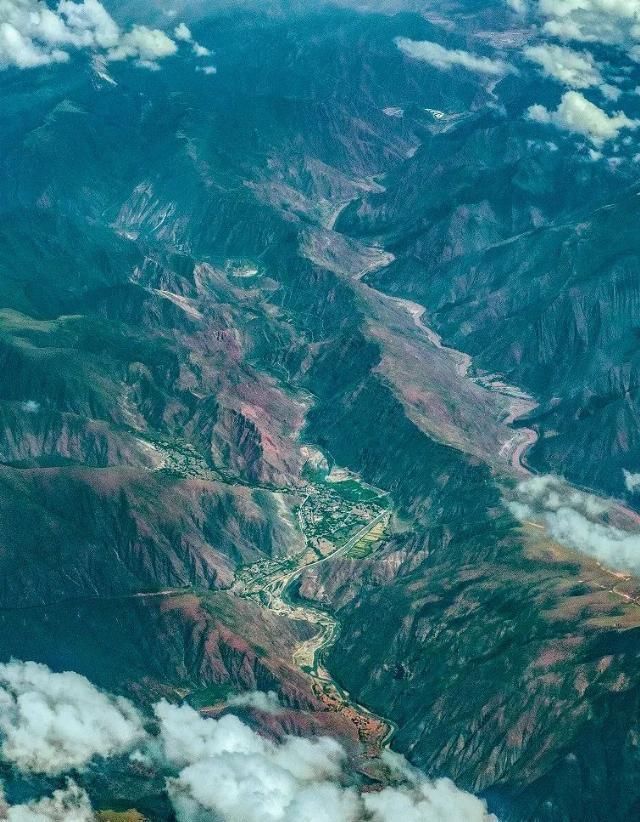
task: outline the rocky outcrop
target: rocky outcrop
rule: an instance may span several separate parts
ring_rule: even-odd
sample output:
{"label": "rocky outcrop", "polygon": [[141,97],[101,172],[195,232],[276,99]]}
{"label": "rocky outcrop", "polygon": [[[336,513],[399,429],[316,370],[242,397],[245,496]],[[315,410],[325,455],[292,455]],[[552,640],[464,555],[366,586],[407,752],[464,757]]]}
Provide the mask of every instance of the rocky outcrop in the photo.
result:
{"label": "rocky outcrop", "polygon": [[3,433],[0,449],[0,462],[11,467],[60,467],[64,465],[83,465],[99,468],[118,466],[141,467],[151,469],[161,467],[162,458],[152,445],[138,438],[132,433],[115,429],[103,421],[91,419],[67,412],[60,413],[42,406],[36,400],[0,403],[0,429]]}
{"label": "rocky outcrop", "polygon": [[[308,707],[314,704],[304,680],[286,661],[294,644],[313,633],[311,626],[279,619],[246,602],[240,602],[221,592],[198,596],[189,593],[137,595],[59,603],[21,611],[4,609],[2,616],[3,634],[0,653],[4,660],[12,657],[41,659],[55,670],[74,669],[88,676],[100,686],[111,691],[124,692],[148,705],[163,696],[175,698],[176,694],[219,687],[221,693],[257,689],[281,691],[283,699],[293,706]],[[252,625],[251,642],[245,638],[247,625]]]}
{"label": "rocky outcrop", "polygon": [[236,564],[296,549],[299,537],[283,517],[287,507],[280,502],[268,502],[266,491],[259,500],[250,489],[122,469],[69,469],[17,470],[5,469],[0,473],[2,518],[5,525],[0,562],[2,567],[0,596],[3,608],[58,602],[62,600],[121,596],[142,590],[186,587],[218,588],[230,585]]}

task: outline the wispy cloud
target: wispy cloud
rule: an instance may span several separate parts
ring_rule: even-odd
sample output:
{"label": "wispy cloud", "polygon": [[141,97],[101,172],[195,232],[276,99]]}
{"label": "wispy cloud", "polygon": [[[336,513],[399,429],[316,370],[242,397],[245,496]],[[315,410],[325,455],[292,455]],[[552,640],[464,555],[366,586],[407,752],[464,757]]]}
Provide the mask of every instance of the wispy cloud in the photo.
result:
{"label": "wispy cloud", "polygon": [[623,473],[625,484],[626,489],[631,493],[637,493],[640,489],[640,473],[634,473],[627,470],[623,468]]}
{"label": "wispy cloud", "polygon": [[609,44],[628,49],[633,48],[633,44],[640,40],[640,0],[540,0],[532,5],[545,20],[544,29],[547,34],[566,40]]}
{"label": "wispy cloud", "polygon": [[265,713],[275,714],[276,715],[282,713],[283,709],[279,701],[275,692],[251,691],[235,695],[229,698],[228,703],[231,706],[247,707],[254,708]]}
{"label": "wispy cloud", "polygon": [[472,72],[492,76],[500,76],[514,70],[507,63],[501,60],[476,55],[460,49],[447,49],[434,42],[428,41],[417,41],[402,37],[397,37],[395,42],[399,49],[410,57],[427,63],[441,70],[449,70],[455,67],[462,67]]}
{"label": "wispy cloud", "polygon": [[608,524],[601,518],[607,507],[596,497],[573,489],[556,476],[543,476],[519,483],[517,490],[517,499],[510,503],[511,512],[521,521],[540,519],[545,522],[550,536],[561,544],[593,557],[610,568],[640,572],[640,534],[626,532]]}
{"label": "wispy cloud", "polygon": [[600,85],[603,81],[600,70],[591,54],[585,51],[580,52],[555,44],[544,43],[524,48],[524,56],[529,60],[537,64],[545,75],[573,88],[582,89]]}
{"label": "wispy cloud", "polygon": [[566,41],[612,45],[631,53],[640,39],[640,0],[505,0],[506,4],[521,14],[532,16],[540,20],[543,33],[551,37]]}
{"label": "wispy cloud", "polygon": [[68,778],[66,788],[55,790],[51,796],[46,796],[25,804],[10,805],[5,801],[0,789],[0,818],[9,822],[94,822],[95,816],[87,793],[72,780]]}

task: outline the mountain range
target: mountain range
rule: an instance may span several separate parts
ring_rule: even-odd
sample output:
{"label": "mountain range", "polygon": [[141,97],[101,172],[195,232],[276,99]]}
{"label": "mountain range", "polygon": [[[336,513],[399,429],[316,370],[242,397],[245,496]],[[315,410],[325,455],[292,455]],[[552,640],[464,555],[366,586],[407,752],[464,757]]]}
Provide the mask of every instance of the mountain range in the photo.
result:
{"label": "mountain range", "polygon": [[[629,820],[640,813],[640,501],[640,322],[637,62],[613,11],[601,40],[590,39],[600,6],[586,1],[570,38],[543,2],[209,3],[158,4],[0,0],[0,608],[0,704],[20,704],[14,660],[48,666],[19,680],[42,697],[63,672],[74,672],[135,711],[151,740],[146,750],[138,732],[65,770],[26,764],[10,745],[15,727],[0,720],[0,777],[5,787],[8,819],[351,820],[396,820],[411,800],[415,819]],[[209,796],[195,777],[203,762],[170,752],[170,719],[180,707],[185,727],[228,728],[239,718],[281,764],[291,740],[338,739],[349,776],[339,777],[342,816],[295,796],[286,812]],[[539,49],[570,48],[580,57],[563,92]],[[37,817],[17,815],[65,786],[70,772],[77,792]],[[459,803],[440,807],[429,791],[444,778]],[[46,9],[65,29],[45,35]],[[224,785],[226,770],[205,770],[208,782]]]}

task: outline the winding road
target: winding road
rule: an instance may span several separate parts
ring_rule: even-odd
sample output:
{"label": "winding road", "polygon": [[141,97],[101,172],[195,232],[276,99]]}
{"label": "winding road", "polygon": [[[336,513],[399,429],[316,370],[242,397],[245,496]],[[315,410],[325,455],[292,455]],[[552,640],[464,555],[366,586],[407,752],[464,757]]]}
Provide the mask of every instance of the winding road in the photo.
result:
{"label": "winding road", "polygon": [[355,723],[359,730],[364,727],[369,729],[369,738],[363,740],[371,755],[377,756],[383,748],[388,747],[397,727],[391,720],[378,716],[364,706],[353,701],[347,691],[339,685],[323,665],[323,654],[335,643],[340,632],[340,624],[334,616],[318,607],[299,600],[293,600],[289,592],[292,583],[305,571],[320,564],[345,555],[380,522],[389,517],[389,511],[381,512],[334,550],[322,558],[305,561],[306,554],[301,555],[301,563],[295,568],[284,572],[277,570],[270,576],[258,571],[253,582],[243,579],[241,587],[234,586],[236,594],[245,598],[257,600],[265,607],[279,615],[308,622],[317,626],[317,633],[297,646],[293,655],[293,663],[306,673],[315,683],[317,693],[337,710],[349,709],[363,719]]}
{"label": "winding road", "polygon": [[[246,573],[233,587],[234,594],[258,601],[274,612],[293,619],[301,619],[316,625],[318,630],[314,636],[298,645],[293,653],[293,662],[312,678],[318,693],[337,710],[354,711],[360,721],[355,723],[359,728],[369,727],[368,748],[374,757],[391,744],[396,727],[392,720],[375,715],[364,706],[353,701],[348,692],[339,685],[324,666],[323,657],[340,635],[340,623],[333,615],[309,603],[292,598],[289,592],[294,581],[306,570],[344,555],[389,513],[382,512],[340,546],[324,557],[314,558],[305,553],[300,554],[300,564],[292,569],[275,568],[272,573],[256,568],[255,577],[247,579]],[[470,380],[483,389],[507,399],[507,415],[500,420],[504,429],[504,440],[496,442],[496,454],[498,465],[522,478],[535,476],[535,472],[525,463],[526,455],[538,440],[538,434],[533,428],[513,427],[513,423],[537,406],[535,399],[516,387],[507,384],[496,376],[476,376],[471,373],[472,356],[445,345],[440,336],[423,321],[427,310],[417,303],[389,295],[374,288],[383,298],[398,305],[410,315],[414,324],[436,348],[446,351],[451,360],[452,368],[461,380]],[[347,202],[336,205],[325,226],[326,231],[332,231],[340,214]],[[620,502],[610,501],[616,510],[639,522],[639,517]],[[618,597],[640,605],[640,600],[618,590],[612,583],[611,592]],[[373,266],[368,265],[350,275],[351,279],[360,280]],[[388,264],[388,260],[380,258],[378,267]],[[531,522],[532,527],[544,529],[543,525]]]}

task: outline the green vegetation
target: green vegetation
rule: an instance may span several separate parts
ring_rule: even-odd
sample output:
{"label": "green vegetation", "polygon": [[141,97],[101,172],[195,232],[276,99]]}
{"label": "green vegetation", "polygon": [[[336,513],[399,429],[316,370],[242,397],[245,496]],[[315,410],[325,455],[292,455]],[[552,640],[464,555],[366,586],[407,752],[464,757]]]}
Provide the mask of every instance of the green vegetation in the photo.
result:
{"label": "green vegetation", "polygon": [[[328,476],[326,469],[319,469],[307,462],[303,473],[309,483],[304,501],[295,511],[299,524],[307,539],[309,547],[324,556],[331,547],[335,549],[347,543],[370,523],[386,511],[388,507],[388,494],[361,481],[357,475],[334,467]],[[330,479],[332,475],[337,478]]]}
{"label": "green vegetation", "polygon": [[380,520],[347,552],[346,557],[354,559],[363,559],[371,555],[380,544],[384,535],[386,524],[384,520]]}
{"label": "green vegetation", "polygon": [[[300,525],[312,548],[321,548],[324,541],[338,547],[364,527],[385,509],[379,504],[380,495],[366,488],[355,481],[349,480],[342,483],[326,483],[310,486],[305,501],[296,512]],[[345,493],[339,493],[339,486],[350,484]]]}
{"label": "green vegetation", "polygon": [[329,485],[337,494],[346,500],[354,502],[368,502],[374,500],[380,501],[384,495],[383,493],[354,479],[348,479],[337,482],[333,482]]}
{"label": "green vegetation", "polygon": [[0,330],[4,332],[20,333],[23,332],[32,332],[49,333],[55,331],[59,324],[64,318],[55,321],[45,320],[38,320],[31,317],[18,311],[6,309],[0,309]]}
{"label": "green vegetation", "polygon": [[226,701],[234,690],[233,685],[229,683],[214,684],[202,689],[191,692],[186,698],[186,702],[192,707],[196,709],[201,709],[220,702]]}
{"label": "green vegetation", "polygon": [[160,470],[169,475],[184,478],[190,477],[214,481],[222,479],[220,474],[211,468],[204,457],[193,444],[184,439],[176,437],[168,438],[148,431],[143,438],[162,454],[162,466]]}
{"label": "green vegetation", "polygon": [[304,464],[302,471],[302,478],[313,484],[318,484],[326,482],[327,474],[327,468],[315,467],[310,461]]}

